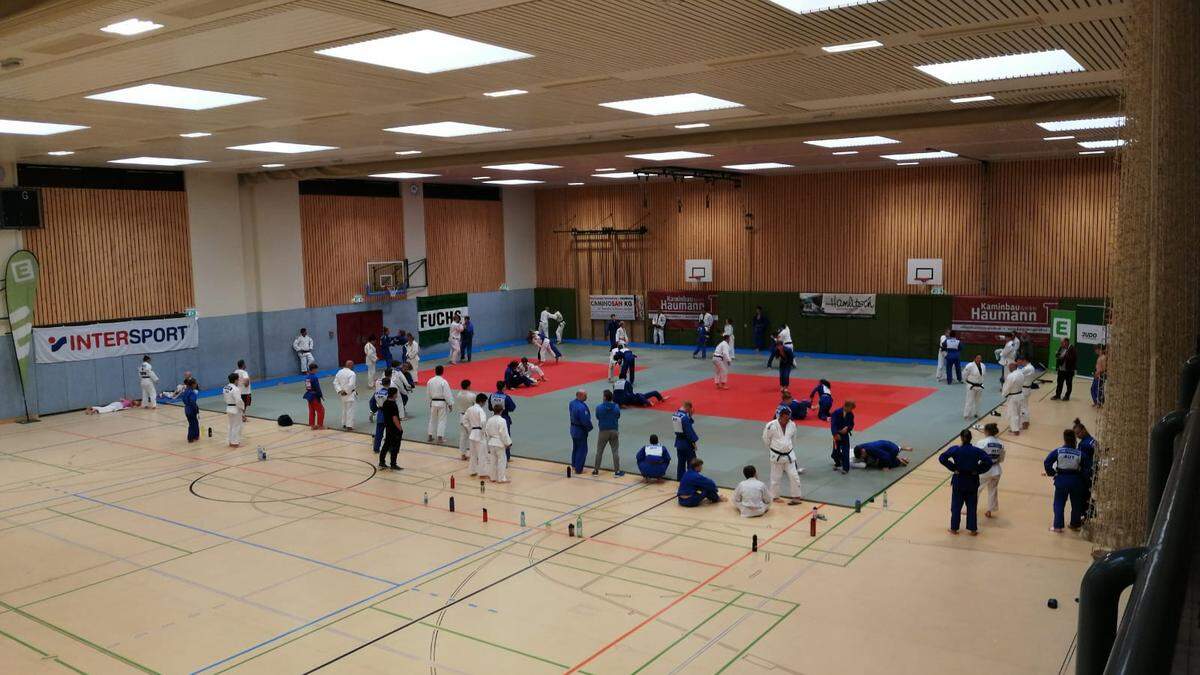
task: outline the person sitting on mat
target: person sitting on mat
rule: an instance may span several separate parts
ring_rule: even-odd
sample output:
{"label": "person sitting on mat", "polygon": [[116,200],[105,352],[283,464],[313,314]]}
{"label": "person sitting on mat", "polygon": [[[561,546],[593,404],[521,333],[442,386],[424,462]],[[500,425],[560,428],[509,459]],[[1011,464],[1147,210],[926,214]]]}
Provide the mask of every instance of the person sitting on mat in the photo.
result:
{"label": "person sitting on mat", "polygon": [[649,438],[649,444],[642,447],[636,454],[636,461],[645,482],[662,482],[671,461],[671,456],[666,447],[660,444],[658,436],[653,433]]}
{"label": "person sitting on mat", "polygon": [[504,371],[504,381],[506,389],[515,389],[521,387],[533,387],[538,384],[531,378],[521,372],[518,361],[514,360],[509,362]]}
{"label": "person sitting on mat", "polygon": [[717,503],[727,499],[719,495],[717,487],[713,480],[702,475],[701,471],[704,463],[700,458],[696,457],[689,462],[688,469],[679,485],[677,496],[679,505],[685,507],[694,507],[702,505],[705,501]]}
{"label": "person sitting on mat", "polygon": [[855,462],[851,465],[855,468],[878,468],[886,471],[909,464],[909,459],[900,456],[900,452],[911,452],[913,448],[906,446],[900,446],[890,440],[879,440],[857,445],[853,448]]}
{"label": "person sitting on mat", "polygon": [[833,400],[830,381],[821,378],[817,386],[814,387],[810,393],[810,406],[811,408],[813,398],[817,398],[819,407],[818,412],[818,419],[824,421],[830,417]]}
{"label": "person sitting on mat", "polygon": [[522,357],[518,367],[518,372],[537,383],[546,382],[547,379],[541,367],[536,364],[529,362],[528,357]]}
{"label": "person sitting on mat", "polygon": [[781,392],[781,400],[776,409],[774,416],[777,417],[779,410],[786,407],[790,412],[790,419],[793,421],[806,419],[808,413],[811,407],[811,400],[796,401],[792,396],[789,390],[783,389]]}
{"label": "person sitting on mat", "polygon": [[653,390],[640,394],[634,392],[632,382],[628,380],[618,380],[614,386],[614,402],[623,407],[625,406],[648,407],[653,406],[657,403],[651,399],[657,399],[657,402],[661,402],[667,399],[659,391]]}

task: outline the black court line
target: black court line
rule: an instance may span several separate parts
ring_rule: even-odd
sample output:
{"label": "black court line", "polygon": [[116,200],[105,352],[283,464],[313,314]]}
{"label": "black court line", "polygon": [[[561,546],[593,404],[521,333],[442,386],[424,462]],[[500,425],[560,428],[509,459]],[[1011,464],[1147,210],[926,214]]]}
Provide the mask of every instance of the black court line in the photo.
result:
{"label": "black court line", "polygon": [[[553,553],[457,599],[412,620],[319,665],[303,673],[309,675],[361,650],[425,620],[493,587],[527,571],[568,551],[587,542],[586,538]],[[598,532],[594,536],[598,536],[618,527],[676,498],[676,495],[670,495],[665,499],[646,508]]]}

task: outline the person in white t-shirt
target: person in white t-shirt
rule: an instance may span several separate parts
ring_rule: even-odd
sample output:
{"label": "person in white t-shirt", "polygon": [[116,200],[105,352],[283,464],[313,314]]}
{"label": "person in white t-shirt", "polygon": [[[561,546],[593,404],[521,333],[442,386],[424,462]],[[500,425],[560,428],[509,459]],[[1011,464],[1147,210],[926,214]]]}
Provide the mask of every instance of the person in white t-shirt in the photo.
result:
{"label": "person in white t-shirt", "polygon": [[251,405],[251,379],[246,367],[244,360],[238,360],[237,367],[234,372],[238,377],[237,385],[241,393],[241,398],[244,404],[242,411],[243,413],[243,422],[247,421],[247,417],[246,412]]}

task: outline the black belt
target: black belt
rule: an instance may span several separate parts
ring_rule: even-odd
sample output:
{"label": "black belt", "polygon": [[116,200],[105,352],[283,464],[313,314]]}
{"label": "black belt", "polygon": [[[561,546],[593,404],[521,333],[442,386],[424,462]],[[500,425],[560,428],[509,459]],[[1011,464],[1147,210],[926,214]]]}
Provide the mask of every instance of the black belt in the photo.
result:
{"label": "black belt", "polygon": [[299,350],[299,353],[305,354],[307,353],[311,353],[311,350]]}
{"label": "black belt", "polygon": [[474,426],[470,428],[473,430],[482,430],[483,428],[484,427],[480,427]]}
{"label": "black belt", "polygon": [[966,383],[972,388],[984,389],[983,383],[968,382]]}
{"label": "black belt", "polygon": [[1021,395],[1024,393],[1022,392],[1014,392],[1012,393],[1004,394],[1005,398]]}
{"label": "black belt", "polygon": [[768,448],[771,452],[777,455],[782,456],[788,456],[792,454],[792,451],[790,450],[787,452],[782,452],[778,451],[773,448]]}
{"label": "black belt", "polygon": [[146,375],[142,375],[141,378],[142,379],[151,379],[150,376]]}
{"label": "black belt", "polygon": [[433,398],[432,397],[431,402],[435,401],[440,402],[446,402],[446,399],[442,398]]}

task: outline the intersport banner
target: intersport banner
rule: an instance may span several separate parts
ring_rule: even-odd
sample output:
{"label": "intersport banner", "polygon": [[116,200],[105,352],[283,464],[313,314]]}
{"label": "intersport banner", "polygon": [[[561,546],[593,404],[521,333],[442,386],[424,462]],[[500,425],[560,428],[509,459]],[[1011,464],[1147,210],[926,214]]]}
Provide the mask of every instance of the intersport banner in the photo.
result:
{"label": "intersport banner", "polygon": [[611,315],[615,314],[618,320],[631,321],[637,319],[636,304],[636,295],[589,295],[590,316],[591,320],[608,320]]}
{"label": "intersport banner", "polygon": [[875,316],[876,310],[876,294],[820,293],[801,293],[800,297],[802,304],[802,314],[806,316],[826,316],[871,318]]}
{"label": "intersport banner", "polygon": [[417,297],[418,327],[419,342],[423,345],[448,343],[449,327],[453,320],[455,312],[465,315],[469,314],[467,293]]}
{"label": "intersport banner", "polygon": [[139,320],[72,326],[34,328],[35,359],[39,363],[72,362],[131,355],[140,355],[194,348],[198,347],[197,317],[181,317],[166,319]]}
{"label": "intersport banner", "polygon": [[1034,345],[1044,346],[1049,343],[1050,323],[1050,311],[1058,306],[1058,298],[1013,296],[953,296],[952,327],[963,342],[996,345],[1002,345],[1001,333],[1028,332]]}
{"label": "intersport banner", "polygon": [[646,314],[651,317],[662,312],[667,318],[666,329],[694,330],[700,317],[706,310],[716,318],[718,314],[718,297],[716,293],[704,291],[650,291],[647,295]]}

